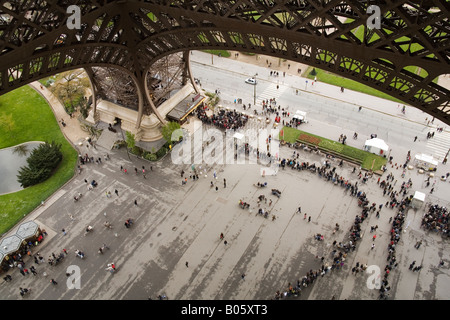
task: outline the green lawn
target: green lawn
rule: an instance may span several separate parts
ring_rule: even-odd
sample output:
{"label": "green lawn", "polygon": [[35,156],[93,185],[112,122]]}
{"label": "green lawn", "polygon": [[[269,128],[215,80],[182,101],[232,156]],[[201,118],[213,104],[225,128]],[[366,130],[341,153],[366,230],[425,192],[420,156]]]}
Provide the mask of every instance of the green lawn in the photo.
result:
{"label": "green lawn", "polygon": [[[75,171],[77,160],[77,152],[72,146],[64,137],[52,111],[45,99],[40,96],[35,90],[28,86],[24,86],[0,97],[0,118],[2,122],[0,126],[0,149],[12,146],[29,141],[54,141],[62,145],[63,160],[51,178],[42,183],[14,193],[0,196],[0,234],[4,233],[10,229],[21,219],[29,213],[55,192],[59,188],[72,177]],[[5,124],[5,119],[13,119]]]}
{"label": "green lawn", "polygon": [[314,76],[310,75],[311,70],[312,72],[313,67],[308,67],[304,75],[308,78],[313,79],[317,76],[317,81],[337,86],[371,95],[390,100],[400,103],[405,103],[391,96],[373,88],[353,80],[345,78],[341,76],[316,68],[315,69],[317,74]]}
{"label": "green lawn", "polygon": [[225,57],[227,58],[231,56],[231,53],[229,51],[225,50],[203,50],[204,52],[216,55],[218,56],[220,53],[221,57]]}
{"label": "green lawn", "polygon": [[311,139],[308,142],[315,140],[319,143],[317,145],[328,150],[335,152],[362,162],[361,167],[368,170],[372,168],[372,164],[374,163],[373,167],[373,171],[379,170],[387,162],[386,158],[376,155],[366,151],[343,144],[338,142],[305,132],[294,128],[288,127],[283,127],[283,139],[288,142],[293,143],[298,139],[300,135],[307,136]]}

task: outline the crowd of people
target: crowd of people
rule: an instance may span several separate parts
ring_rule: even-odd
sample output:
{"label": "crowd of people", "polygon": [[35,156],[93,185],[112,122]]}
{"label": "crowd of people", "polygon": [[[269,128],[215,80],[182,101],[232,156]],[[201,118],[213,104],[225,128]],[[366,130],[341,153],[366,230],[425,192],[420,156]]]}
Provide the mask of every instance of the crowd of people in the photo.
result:
{"label": "crowd of people", "polygon": [[[293,157],[289,159],[280,159],[280,168],[290,167],[299,171],[306,170],[316,174],[320,178],[340,186],[350,191],[350,196],[356,196],[358,200],[358,206],[362,207],[361,214],[356,216],[353,223],[343,241],[339,243],[336,239],[332,244],[331,261],[324,263],[325,257],[321,258],[321,268],[314,270],[309,270],[301,280],[297,280],[296,285],[288,284],[287,290],[276,291],[274,299],[280,299],[291,296],[299,296],[302,290],[312,284],[318,277],[322,277],[331,271],[342,269],[349,254],[356,250],[356,244],[361,239],[362,229],[362,223],[368,218],[371,213],[376,211],[376,217],[379,218],[380,210],[385,207],[396,211],[395,215],[388,220],[392,225],[390,232],[390,238],[388,246],[387,264],[384,269],[384,273],[380,281],[379,294],[379,299],[387,299],[390,290],[389,275],[398,265],[396,258],[396,246],[400,240],[408,209],[413,197],[407,193],[412,186],[411,179],[402,183],[399,190],[394,191],[394,187],[397,181],[392,173],[388,174],[384,180],[378,179],[377,183],[383,191],[383,196],[390,198],[386,203],[377,204],[370,201],[364,191],[358,191],[358,182],[353,183],[336,172],[337,168],[331,166],[328,159],[320,166],[299,160],[299,154],[294,151]],[[448,235],[448,210],[442,206],[435,205],[430,207],[428,211],[423,218],[422,227]],[[367,265],[358,263],[351,268],[352,274],[366,271]],[[423,267],[413,265],[410,270],[418,271]],[[317,234],[313,236],[317,240],[323,240],[323,235]],[[375,232],[379,225],[370,227],[370,233]],[[376,234],[372,237],[372,241],[376,240]],[[373,242],[371,250],[375,247]],[[360,173],[357,178],[361,179]],[[416,248],[421,246],[416,244]]]}
{"label": "crowd of people", "polygon": [[207,115],[205,109],[201,108],[197,108],[196,113],[197,117],[205,124],[213,125],[219,128],[227,130],[228,129],[236,130],[243,127],[248,121],[248,116],[234,110],[232,111],[221,109],[216,113],[215,113],[210,116]]}
{"label": "crowd of people", "polygon": [[[292,158],[285,159],[280,159],[280,167],[284,170],[286,166],[299,171],[307,170],[324,180],[339,186],[346,190],[350,190],[350,196],[354,196],[358,198],[358,203],[362,208],[362,214],[356,216],[354,221],[343,241],[339,242],[336,239],[332,244],[332,250],[330,253],[330,261],[325,262],[325,257],[321,257],[321,268],[314,270],[310,270],[300,279],[296,281],[296,285],[288,284],[287,290],[280,291],[276,291],[274,299],[279,299],[287,297],[300,295],[303,289],[313,284],[318,277],[324,277],[324,275],[343,268],[350,253],[356,250],[356,244],[361,238],[361,223],[365,220],[376,205],[369,206],[370,201],[367,198],[366,192],[358,191],[358,182],[351,183],[349,179],[345,178],[340,174],[336,172],[337,168],[332,166],[328,160],[324,161],[323,165],[310,164],[309,162],[299,160],[299,156],[298,152],[294,151]],[[322,234],[316,234],[313,238],[322,242],[324,238]],[[367,266],[358,264],[358,271],[354,268],[355,272],[359,272],[360,269],[364,271]],[[340,229],[337,224],[334,232]]]}
{"label": "crowd of people", "polygon": [[422,219],[421,225],[424,229],[432,231],[439,233],[443,236],[448,237],[449,235],[448,229],[450,225],[448,215],[449,217],[449,211],[446,207],[437,205],[431,205],[428,210],[425,214]]}

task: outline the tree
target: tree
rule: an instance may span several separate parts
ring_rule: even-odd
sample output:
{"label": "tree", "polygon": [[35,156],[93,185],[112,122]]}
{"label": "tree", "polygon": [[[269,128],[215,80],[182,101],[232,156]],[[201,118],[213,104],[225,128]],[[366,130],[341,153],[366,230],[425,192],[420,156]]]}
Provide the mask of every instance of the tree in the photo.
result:
{"label": "tree", "polygon": [[70,71],[62,73],[55,82],[55,86],[52,86],[51,90],[63,103],[66,110],[69,114],[77,110],[78,106],[83,103],[86,90],[90,85],[89,81],[86,76],[82,76],[84,70],[78,70],[76,71]]}
{"label": "tree", "polygon": [[135,135],[130,132],[126,131],[126,140],[127,146],[129,149],[133,149],[135,146]]}
{"label": "tree", "polygon": [[169,122],[163,126],[161,131],[164,138],[168,143],[172,143],[174,141],[179,141],[180,137],[184,136],[183,135],[180,124],[176,122],[172,121],[170,122]]}
{"label": "tree", "polygon": [[24,188],[37,184],[44,181],[50,177],[61,161],[63,156],[61,150],[61,144],[56,144],[53,140],[52,144],[47,142],[41,144],[36,148],[31,151],[30,155],[27,159],[27,167],[20,167],[17,177],[20,184]]}

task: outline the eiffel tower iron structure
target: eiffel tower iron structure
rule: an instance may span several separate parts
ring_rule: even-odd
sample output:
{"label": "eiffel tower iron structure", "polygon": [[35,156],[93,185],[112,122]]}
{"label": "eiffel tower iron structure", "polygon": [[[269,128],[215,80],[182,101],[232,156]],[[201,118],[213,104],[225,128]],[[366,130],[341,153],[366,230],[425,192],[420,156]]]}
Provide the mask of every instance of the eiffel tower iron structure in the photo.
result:
{"label": "eiffel tower iron structure", "polygon": [[[163,124],[166,120],[158,110],[167,91],[191,83],[197,91],[189,64],[189,50],[224,49],[273,56],[310,65],[362,83],[388,94],[450,125],[449,90],[437,84],[438,76],[450,76],[450,1],[439,0],[206,0],[7,0],[0,2],[0,95],[34,81],[71,69],[83,68],[89,76],[93,89],[93,110],[99,100],[112,101],[136,112],[134,127],[138,130],[144,116],[153,115]],[[375,4],[380,10],[380,28],[368,27],[368,21],[373,17],[367,8]],[[67,8],[75,4],[80,10],[79,28],[71,28],[73,13]]]}

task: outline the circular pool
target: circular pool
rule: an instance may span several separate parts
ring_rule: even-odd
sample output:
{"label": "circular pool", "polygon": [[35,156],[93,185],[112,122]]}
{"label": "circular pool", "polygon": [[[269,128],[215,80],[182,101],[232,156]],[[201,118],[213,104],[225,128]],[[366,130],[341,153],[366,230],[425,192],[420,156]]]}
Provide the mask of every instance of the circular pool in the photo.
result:
{"label": "circular pool", "polygon": [[17,180],[17,175],[20,168],[27,165],[26,160],[30,154],[32,150],[39,146],[42,142],[29,142],[7,148],[0,149],[0,195],[3,194],[19,191],[23,189],[20,184]]}

